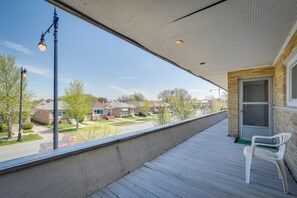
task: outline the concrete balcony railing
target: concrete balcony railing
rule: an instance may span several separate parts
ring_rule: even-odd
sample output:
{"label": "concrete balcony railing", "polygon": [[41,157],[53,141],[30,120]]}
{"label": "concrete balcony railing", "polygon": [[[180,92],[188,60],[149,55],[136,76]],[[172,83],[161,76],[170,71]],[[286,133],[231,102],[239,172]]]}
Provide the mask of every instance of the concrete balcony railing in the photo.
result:
{"label": "concrete balcony railing", "polygon": [[144,163],[153,159],[193,136],[194,135],[219,122],[227,117],[226,112],[220,112],[209,115],[149,129],[120,135],[117,136],[77,145],[65,148],[7,161],[0,164],[0,180],[1,186],[0,191],[0,195],[6,197],[86,197],[90,195],[131,172],[139,167]]}

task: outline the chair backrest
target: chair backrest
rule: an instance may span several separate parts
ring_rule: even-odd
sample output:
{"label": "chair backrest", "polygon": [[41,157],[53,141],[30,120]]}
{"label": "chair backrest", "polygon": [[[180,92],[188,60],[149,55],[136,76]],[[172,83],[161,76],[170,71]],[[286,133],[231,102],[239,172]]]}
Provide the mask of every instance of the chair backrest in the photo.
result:
{"label": "chair backrest", "polygon": [[279,143],[277,144],[281,145],[279,147],[279,151],[277,152],[280,157],[283,158],[285,153],[286,148],[286,144],[290,139],[292,136],[292,134],[288,132],[283,132],[285,133],[281,133],[276,136],[279,138]]}

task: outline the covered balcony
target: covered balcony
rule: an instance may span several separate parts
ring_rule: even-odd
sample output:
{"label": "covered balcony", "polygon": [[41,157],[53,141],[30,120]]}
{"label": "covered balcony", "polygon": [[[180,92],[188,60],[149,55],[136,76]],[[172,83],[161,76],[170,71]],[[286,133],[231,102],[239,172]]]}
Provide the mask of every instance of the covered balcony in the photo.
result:
{"label": "covered balcony", "polygon": [[91,197],[169,197],[272,197],[286,197],[297,196],[297,184],[293,179],[289,172],[287,171],[290,194],[287,195],[282,192],[282,182],[278,177],[276,165],[261,160],[255,159],[252,164],[251,181],[250,185],[245,183],[245,159],[242,152],[245,145],[234,143],[235,138],[227,136],[228,132],[228,120],[225,119],[185,141],[153,160],[145,163],[141,167],[92,195]]}

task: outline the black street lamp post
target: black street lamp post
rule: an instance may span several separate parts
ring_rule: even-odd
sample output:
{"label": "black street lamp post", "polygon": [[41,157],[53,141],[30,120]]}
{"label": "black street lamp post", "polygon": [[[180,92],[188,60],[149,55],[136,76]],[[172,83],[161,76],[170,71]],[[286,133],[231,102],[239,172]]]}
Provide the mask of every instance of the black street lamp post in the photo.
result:
{"label": "black street lamp post", "polygon": [[54,28],[54,34],[53,32],[54,38],[54,118],[53,137],[53,148],[56,149],[58,148],[58,24],[59,18],[57,15],[56,10],[55,8],[54,13],[53,22],[49,27],[44,33],[42,33],[40,41],[38,45],[40,51],[44,52],[46,49],[46,44],[43,42],[45,41],[44,36],[48,33],[50,33],[50,30],[53,26]]}
{"label": "black street lamp post", "polygon": [[23,78],[26,78],[27,76],[27,70],[22,67],[21,67],[20,86],[20,100],[19,115],[19,126],[18,137],[17,141],[21,142],[22,140],[22,132],[21,134],[22,128],[22,103],[23,97],[22,99],[23,85]]}

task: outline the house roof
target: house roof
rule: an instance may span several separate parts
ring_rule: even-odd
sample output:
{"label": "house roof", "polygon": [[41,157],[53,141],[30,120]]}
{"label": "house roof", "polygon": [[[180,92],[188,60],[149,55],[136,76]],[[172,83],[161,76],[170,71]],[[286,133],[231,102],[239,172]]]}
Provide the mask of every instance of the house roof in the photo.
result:
{"label": "house roof", "polygon": [[153,107],[159,107],[162,105],[157,101],[149,101],[150,106]]}
{"label": "house roof", "polygon": [[112,109],[115,108],[134,108],[136,107],[132,104],[122,103],[124,102],[113,101],[115,102],[108,103],[105,105],[105,109],[107,107]]}
{"label": "house roof", "polygon": [[144,106],[144,102],[142,101],[134,101],[132,102],[127,102],[128,104],[133,105],[136,107],[143,107]]}
{"label": "house roof", "polygon": [[96,109],[103,110],[105,106],[106,105],[100,102],[93,102],[92,105],[92,109]]}
{"label": "house roof", "polygon": [[[135,1],[104,0],[98,1],[83,0],[79,1],[59,0],[46,0],[51,3],[139,47],[193,74],[209,81],[227,90],[227,72],[265,66],[274,65],[283,47],[291,37],[293,32],[297,29],[297,0],[281,0],[277,1],[267,0],[255,1],[223,0],[219,1],[211,0],[196,1],[188,0],[154,1],[141,0]],[[182,40],[183,44],[179,46],[173,44],[177,40]]]}
{"label": "house roof", "polygon": [[[41,105],[40,105],[34,109],[39,110],[46,110],[53,111],[53,102],[51,102]],[[63,101],[58,101],[58,110],[64,110],[63,106],[65,106],[65,102]]]}

